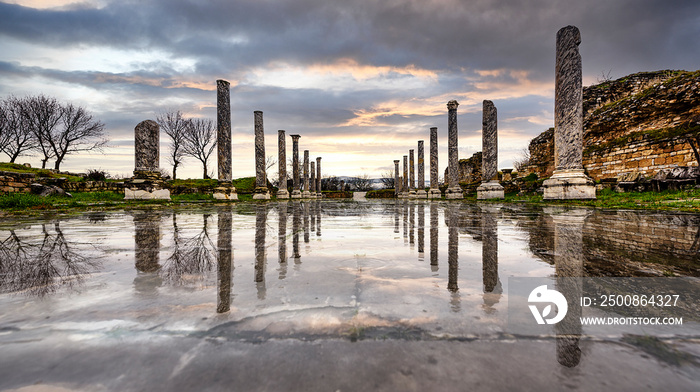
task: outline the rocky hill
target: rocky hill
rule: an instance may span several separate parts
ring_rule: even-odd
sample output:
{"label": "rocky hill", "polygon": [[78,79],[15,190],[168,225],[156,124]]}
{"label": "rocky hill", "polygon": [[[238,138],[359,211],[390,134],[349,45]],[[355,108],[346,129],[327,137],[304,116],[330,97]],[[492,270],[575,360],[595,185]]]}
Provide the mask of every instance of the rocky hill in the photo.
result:
{"label": "rocky hill", "polygon": [[[700,142],[700,71],[689,72],[664,70],[655,72],[643,72],[584,88],[583,96],[584,126],[584,166],[590,176],[597,180],[616,177],[620,174],[634,172],[647,176],[653,175],[661,169],[699,164],[690,142]],[[553,133],[551,128],[530,142],[530,163],[527,171],[539,173],[540,177],[551,175],[553,168]]]}

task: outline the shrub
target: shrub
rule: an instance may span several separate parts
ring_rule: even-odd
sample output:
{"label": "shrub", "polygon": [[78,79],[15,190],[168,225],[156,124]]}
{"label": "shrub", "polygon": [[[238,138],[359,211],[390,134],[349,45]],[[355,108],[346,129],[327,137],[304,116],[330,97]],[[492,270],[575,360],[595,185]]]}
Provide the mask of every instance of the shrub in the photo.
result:
{"label": "shrub", "polygon": [[108,177],[109,179],[109,174],[105,171],[100,169],[88,169],[86,175],[86,180],[93,181],[106,181]]}

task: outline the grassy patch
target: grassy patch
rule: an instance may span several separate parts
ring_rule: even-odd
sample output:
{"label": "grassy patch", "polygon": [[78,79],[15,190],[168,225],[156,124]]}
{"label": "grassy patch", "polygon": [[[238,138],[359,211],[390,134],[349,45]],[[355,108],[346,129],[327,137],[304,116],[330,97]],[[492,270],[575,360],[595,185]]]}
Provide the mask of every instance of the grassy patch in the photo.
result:
{"label": "grassy patch", "polygon": [[11,194],[0,195],[0,209],[8,210],[27,209],[42,209],[49,208],[53,205],[50,201],[37,195],[24,193],[13,193]]}
{"label": "grassy patch", "polygon": [[20,164],[3,162],[0,162],[0,171],[4,171],[20,173],[34,173],[36,177],[51,178],[64,178],[68,181],[73,182],[81,182],[86,180],[80,176],[75,176],[64,174],[54,173],[53,171],[45,169],[28,168]]}
{"label": "grassy patch", "polygon": [[368,198],[394,198],[395,196],[395,190],[393,189],[381,189],[379,190],[372,190],[368,191],[365,197]]}

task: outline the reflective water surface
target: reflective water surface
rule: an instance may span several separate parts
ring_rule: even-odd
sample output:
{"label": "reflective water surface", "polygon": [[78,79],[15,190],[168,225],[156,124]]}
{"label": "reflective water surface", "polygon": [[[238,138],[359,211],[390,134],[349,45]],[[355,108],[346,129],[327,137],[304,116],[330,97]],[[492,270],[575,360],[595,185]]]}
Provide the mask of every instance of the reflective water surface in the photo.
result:
{"label": "reflective water surface", "polygon": [[[586,339],[586,332],[553,338],[512,336],[507,329],[508,277],[528,277],[641,276],[700,276],[700,215],[526,207],[510,205],[407,201],[388,202],[292,201],[187,208],[85,213],[77,216],[5,219],[0,226],[0,388],[20,389],[38,382],[58,388],[95,390],[186,389],[185,384],[156,383],[152,373],[133,376],[128,382],[102,369],[76,371],[63,356],[83,357],[83,370],[109,360],[124,360],[122,377],[143,367],[164,366],[171,382],[181,374],[200,374],[192,358],[246,358],[247,368],[234,377],[250,389],[371,389],[421,388],[420,368],[444,360],[454,372],[435,385],[462,385],[470,377],[462,371],[529,373],[533,385],[586,389],[618,383],[621,387],[671,385],[690,390],[698,385],[700,344],[693,334],[637,339],[623,328],[606,339]],[[370,357],[384,367],[381,357],[387,353],[403,358],[416,374],[389,367],[374,376],[384,381],[348,379],[334,363]],[[289,363],[308,362],[308,367],[290,374],[255,363],[251,356]],[[627,384],[604,367],[606,361],[619,366],[620,360],[639,373],[635,383]],[[495,375],[489,379],[496,388],[518,386],[517,376],[512,380]],[[546,374],[531,374],[530,367],[537,363],[551,367]],[[500,368],[503,357],[512,357],[516,364]],[[324,368],[330,377],[322,383],[317,378]],[[146,360],[149,349],[159,358],[156,362]],[[59,363],[72,371],[52,371]]]}

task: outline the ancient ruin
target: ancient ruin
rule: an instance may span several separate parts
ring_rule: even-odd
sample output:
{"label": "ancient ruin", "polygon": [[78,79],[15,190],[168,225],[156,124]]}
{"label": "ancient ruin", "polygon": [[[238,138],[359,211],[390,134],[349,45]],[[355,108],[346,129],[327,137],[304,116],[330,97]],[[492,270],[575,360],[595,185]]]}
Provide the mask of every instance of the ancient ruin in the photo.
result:
{"label": "ancient ruin", "polygon": [[463,199],[463,193],[459,184],[458,173],[459,168],[458,147],[457,108],[459,104],[455,99],[447,103],[448,113],[448,162],[449,168],[448,172],[449,176],[448,183],[448,187],[445,192],[446,199]]}
{"label": "ancient ruin", "polygon": [[278,162],[279,182],[277,196],[276,194],[277,199],[288,199],[290,196],[287,187],[286,155],[286,139],[284,130],[278,130]]}
{"label": "ancient ruin", "polygon": [[442,195],[439,188],[438,179],[439,166],[438,165],[438,148],[437,131],[437,127],[431,127],[430,130],[430,188],[427,197],[431,199],[435,198],[440,199]]}
{"label": "ancient ruin", "polygon": [[497,110],[492,101],[484,100],[483,105],[482,136],[482,183],[477,189],[477,200],[504,198],[504,189],[498,180],[498,171],[497,166],[498,162],[497,125]]}
{"label": "ancient ruin", "polygon": [[557,34],[555,88],[555,127],[554,136],[555,170],[552,176],[544,182],[544,199],[595,199],[595,185],[592,179],[585,174],[582,162],[582,140],[583,136],[582,123],[583,119],[582,104],[582,65],[578,47],[581,42],[580,32],[575,26],[568,26],[559,30]]}
{"label": "ancient ruin", "polygon": [[233,200],[238,199],[235,187],[231,186],[232,176],[231,137],[231,120],[230,97],[230,82],[223,80],[217,80],[217,153],[218,171],[217,175],[219,182],[219,186],[214,189],[213,197],[216,199]]}
{"label": "ancient ruin", "polygon": [[299,160],[299,141],[300,135],[289,135],[292,137],[293,145],[293,188],[291,196],[292,199],[301,199],[300,183]]}
{"label": "ancient ruin", "polygon": [[255,149],[256,177],[255,188],[253,198],[254,200],[268,200],[271,198],[270,193],[267,187],[267,183],[265,159],[266,159],[265,152],[263,117],[263,111],[255,111],[254,114]]}
{"label": "ancient ruin", "polygon": [[165,185],[160,173],[159,164],[160,126],[154,121],[150,120],[146,120],[135,126],[135,164],[134,177],[129,181],[125,181],[124,195],[126,199],[170,199],[170,191],[164,188]]}

